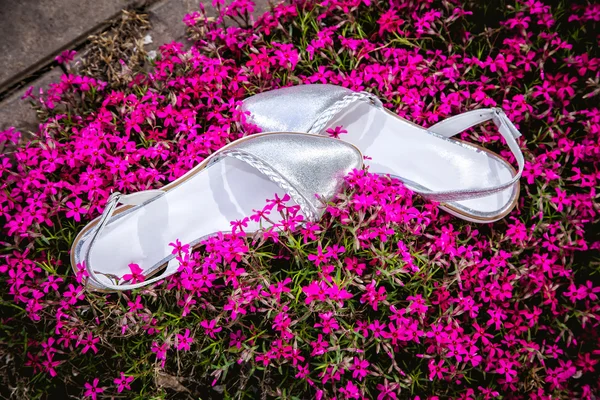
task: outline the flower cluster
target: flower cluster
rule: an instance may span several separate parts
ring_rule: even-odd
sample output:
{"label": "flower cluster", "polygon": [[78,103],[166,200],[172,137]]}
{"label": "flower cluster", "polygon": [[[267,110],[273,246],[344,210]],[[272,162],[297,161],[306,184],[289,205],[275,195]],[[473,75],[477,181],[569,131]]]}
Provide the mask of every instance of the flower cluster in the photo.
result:
{"label": "flower cluster", "polygon": [[[600,392],[600,295],[598,254],[600,125],[600,59],[597,32],[600,16],[598,5],[563,0],[560,6],[538,0],[484,2],[389,0],[305,0],[279,4],[250,24],[254,4],[250,0],[213,1],[219,15],[208,19],[202,9],[184,18],[193,45],[189,51],[180,43],[165,44],[150,69],[143,65],[125,70],[127,86],[72,72],[43,92],[28,91],[43,119],[33,138],[25,142],[14,128],[0,132],[0,142],[15,150],[0,156],[0,286],[1,290],[0,351],[9,364],[0,366],[2,385],[21,398],[77,395],[92,399],[129,394],[147,397],[211,396],[340,399],[505,398],[509,399],[592,398]],[[257,92],[300,83],[330,83],[376,94],[391,111],[426,127],[448,116],[477,108],[501,106],[524,134],[520,141],[526,160],[518,206],[507,218],[494,224],[476,225],[457,219],[408,191],[398,180],[360,170],[347,175],[345,188],[318,223],[305,222],[290,197],[276,197],[247,218],[260,222],[279,212],[283,220],[273,227],[248,236],[244,230],[248,220],[232,221],[232,231],[212,237],[193,248],[177,240],[170,245],[181,265],[179,274],[143,289],[115,294],[87,292],[85,272],[71,272],[68,249],[78,231],[101,212],[111,191],[132,192],[159,187],[174,180],[230,141],[258,131],[238,108],[242,99]],[[460,138],[480,144],[514,162],[495,127],[491,124],[466,130]],[[146,279],[139,265],[130,263],[122,280],[133,283]],[[346,131],[342,125],[327,132],[342,140]],[[57,61],[68,65],[74,53],[65,51]]]}

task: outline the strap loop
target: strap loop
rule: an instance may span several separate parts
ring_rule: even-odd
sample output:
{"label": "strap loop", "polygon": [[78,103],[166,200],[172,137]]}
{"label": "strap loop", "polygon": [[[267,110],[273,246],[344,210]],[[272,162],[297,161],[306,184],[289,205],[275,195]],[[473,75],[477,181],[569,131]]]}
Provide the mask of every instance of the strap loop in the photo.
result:
{"label": "strap loop", "polygon": [[422,194],[435,201],[456,201],[484,197],[499,192],[508,188],[515,184],[520,178],[524,169],[525,160],[519,145],[516,139],[522,136],[520,132],[507,116],[501,108],[490,108],[470,111],[448,118],[435,124],[428,129],[428,131],[446,138],[452,137],[474,126],[490,120],[494,122],[515,158],[519,167],[517,172],[512,179],[507,182],[495,186],[479,189],[471,189],[441,192],[423,192]]}
{"label": "strap loop", "polygon": [[487,121],[491,119],[495,124],[507,143],[518,164],[519,169],[513,180],[516,182],[521,176],[524,166],[524,158],[519,145],[515,140],[523,136],[501,108],[480,109],[466,112],[446,119],[435,124],[428,129],[431,132],[449,138],[454,136],[474,126]]}
{"label": "strap loop", "polygon": [[113,192],[109,197],[104,210],[94,230],[91,234],[91,238],[88,246],[84,254],[85,265],[90,279],[98,286],[104,289],[123,290],[131,289],[143,286],[163,278],[173,273],[166,274],[167,271],[159,276],[137,284],[127,285],[121,285],[107,284],[102,282],[91,266],[90,261],[90,256],[93,246],[101,233],[110,221],[113,214],[116,209],[118,204],[122,204],[134,206],[139,206],[166,193],[161,190],[155,190],[153,189],[125,195],[119,192]]}

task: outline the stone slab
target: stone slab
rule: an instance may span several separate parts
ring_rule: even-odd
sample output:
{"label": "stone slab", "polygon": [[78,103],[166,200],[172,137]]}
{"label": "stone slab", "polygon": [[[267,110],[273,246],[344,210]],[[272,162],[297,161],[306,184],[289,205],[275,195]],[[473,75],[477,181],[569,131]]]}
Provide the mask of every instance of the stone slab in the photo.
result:
{"label": "stone slab", "polygon": [[165,43],[169,43],[175,41],[186,43],[185,37],[186,27],[182,20],[185,15],[194,11],[198,10],[198,0],[164,0],[151,6],[148,11],[151,28],[148,34],[153,41],[146,46],[147,51],[156,50]]}
{"label": "stone slab", "polygon": [[49,62],[60,52],[81,42],[90,34],[103,25],[105,21],[119,14],[120,10],[129,6],[139,6],[147,3],[143,0],[0,0],[0,70],[0,92],[17,82]]}
{"label": "stone slab", "polygon": [[[151,25],[150,35],[152,42],[147,46],[147,50],[155,50],[162,44],[177,41],[188,43],[185,39],[186,28],[182,21],[185,15],[198,9],[197,0],[163,0],[151,5],[148,9]],[[36,114],[28,102],[20,99],[29,86],[35,86],[34,93],[38,93],[40,88],[46,89],[50,83],[59,81],[62,71],[58,68],[54,68],[32,82],[25,85],[14,92],[0,102],[0,131],[13,126],[24,134],[28,132],[37,130],[38,123]],[[259,15],[268,9],[268,0],[256,0],[256,6],[255,15]],[[203,0],[208,16],[215,16],[215,11],[212,7],[210,0]],[[133,0],[117,0],[116,4],[131,4]],[[0,36],[0,50],[6,45],[6,39]],[[0,23],[0,34],[10,29]],[[2,12],[5,2],[0,0],[0,18],[2,18]],[[6,59],[1,59],[0,66],[8,63]],[[59,0],[44,0],[50,3],[57,3]],[[4,72],[0,67],[0,81]],[[33,2],[32,0],[24,0],[23,4]],[[64,4],[73,0],[60,0]],[[120,11],[121,7],[116,7],[116,14]],[[43,41],[44,37],[39,36],[38,40]],[[98,3],[107,2],[109,0],[102,0]],[[13,51],[12,57],[18,57]]]}
{"label": "stone slab", "polygon": [[29,132],[35,132],[38,127],[38,122],[36,114],[29,102],[30,101],[20,99],[30,86],[34,86],[33,94],[39,94],[39,88],[46,89],[50,83],[58,82],[62,74],[61,68],[55,68],[42,75],[41,77],[15,92],[0,102],[0,132],[13,126],[25,136]]}

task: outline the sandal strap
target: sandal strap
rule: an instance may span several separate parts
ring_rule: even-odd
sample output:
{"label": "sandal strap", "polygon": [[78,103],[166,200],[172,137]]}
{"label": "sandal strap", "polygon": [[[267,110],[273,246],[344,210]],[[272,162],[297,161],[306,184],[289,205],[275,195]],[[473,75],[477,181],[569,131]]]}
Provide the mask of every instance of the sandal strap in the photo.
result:
{"label": "sandal strap", "polygon": [[[506,141],[518,164],[518,171],[510,181],[491,187],[472,189],[466,189],[443,191],[432,191],[415,182],[404,182],[407,187],[434,201],[443,202],[466,200],[488,196],[504,190],[514,185],[520,178],[524,168],[524,158],[517,140],[522,135],[501,108],[487,108],[467,112],[446,119],[430,127],[429,132],[444,138],[449,138],[456,135],[473,126],[491,120],[496,124],[500,133]],[[362,92],[354,92],[343,97],[321,113],[310,128],[308,133],[325,135],[323,130],[337,114],[350,105],[358,101],[364,101],[379,109],[384,109],[381,101],[373,94],[364,91]]]}
{"label": "sandal strap", "polygon": [[358,101],[363,101],[371,104],[377,108],[383,109],[383,105],[377,96],[364,91],[362,92],[354,92],[345,96],[323,111],[317,118],[307,133],[314,134],[323,134],[322,131],[332,119],[336,115],[341,111],[350,105]]}
{"label": "sandal strap", "polygon": [[429,132],[433,133],[445,138],[450,138],[478,124],[491,120],[495,123],[499,132],[505,140],[516,160],[518,165],[518,171],[510,181],[495,186],[479,189],[473,189],[439,192],[421,192],[433,201],[456,201],[482,197],[490,195],[506,189],[515,184],[521,177],[525,163],[523,154],[517,141],[521,134],[514,124],[510,120],[501,108],[489,108],[470,111],[446,119],[428,128]]}
{"label": "sandal strap", "polygon": [[123,290],[128,290],[138,288],[160,280],[176,272],[178,266],[170,263],[166,270],[160,275],[140,283],[135,284],[123,285],[107,284],[102,282],[91,266],[90,257],[93,246],[109,222],[119,204],[138,206],[145,204],[145,203],[165,194],[166,192],[162,190],[147,190],[130,194],[123,194],[119,192],[112,193],[108,198],[107,203],[98,223],[92,232],[89,244],[84,254],[85,267],[88,273],[89,279],[102,289]]}

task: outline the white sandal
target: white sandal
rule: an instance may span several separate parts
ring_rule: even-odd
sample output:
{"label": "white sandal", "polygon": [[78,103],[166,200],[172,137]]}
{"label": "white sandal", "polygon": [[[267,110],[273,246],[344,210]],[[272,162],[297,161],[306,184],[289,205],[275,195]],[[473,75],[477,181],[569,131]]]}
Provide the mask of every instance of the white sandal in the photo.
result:
{"label": "white sandal", "polygon": [[[112,193],[102,215],[85,226],[75,239],[71,251],[71,262],[75,271],[77,265],[85,265],[88,275],[87,287],[94,290],[110,291],[134,289],[153,283],[177,272],[179,266],[169,244],[177,239],[192,246],[220,231],[231,231],[230,222],[250,216],[255,208],[261,210],[275,193],[281,196],[287,193],[300,208],[306,220],[314,221],[320,218],[324,210],[322,199],[331,200],[343,183],[343,177],[355,168],[362,168],[362,155],[356,147],[333,139],[300,133],[266,133],[244,137],[222,148],[183,176],[159,190],[149,190],[127,195]],[[135,284],[117,284],[114,278],[130,273],[128,264],[137,263],[147,277],[167,266],[160,275]],[[261,228],[257,222],[250,220],[245,231],[251,233]],[[271,216],[275,224],[282,219],[273,212]]]}
{"label": "white sandal", "polygon": [[[497,108],[470,111],[444,120],[426,129],[402,118],[384,108],[377,97],[366,92],[354,92],[346,88],[332,85],[309,84],[273,90],[244,99],[242,109],[249,112],[251,122],[260,127],[263,132],[274,131],[293,131],[324,135],[329,127],[343,126],[348,132],[340,137],[356,146],[372,160],[365,160],[370,172],[390,175],[403,181],[405,186],[431,200],[440,202],[440,207],[460,218],[474,222],[493,222],[506,216],[516,205],[520,191],[519,180],[524,167],[524,158],[516,140],[521,134],[501,109]],[[493,121],[506,141],[518,164],[518,171],[497,154],[474,144],[451,138],[473,126],[489,120]]]}

